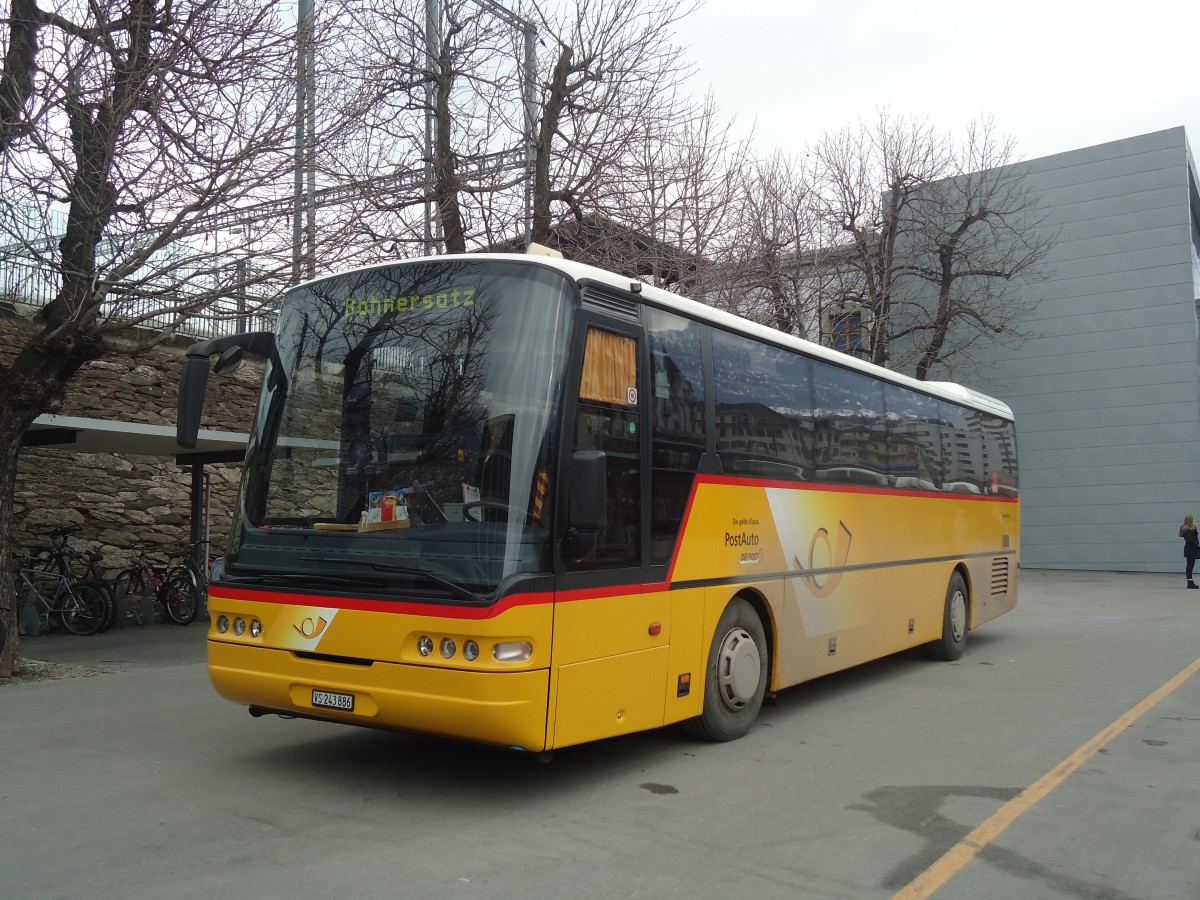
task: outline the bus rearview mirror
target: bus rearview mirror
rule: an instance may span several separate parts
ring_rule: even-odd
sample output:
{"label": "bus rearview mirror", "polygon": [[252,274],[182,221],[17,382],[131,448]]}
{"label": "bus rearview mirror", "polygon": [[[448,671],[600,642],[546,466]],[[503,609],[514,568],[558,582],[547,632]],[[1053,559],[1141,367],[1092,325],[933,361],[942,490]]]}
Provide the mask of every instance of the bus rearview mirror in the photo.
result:
{"label": "bus rearview mirror", "polygon": [[[181,373],[177,413],[177,442],[182,448],[191,449],[196,447],[207,386],[211,357],[219,355],[215,368],[217,374],[228,374],[238,367],[246,351],[278,363],[275,338],[273,332],[252,332],[217,338],[192,344],[186,351]],[[278,366],[273,364],[272,369],[276,370]]]}

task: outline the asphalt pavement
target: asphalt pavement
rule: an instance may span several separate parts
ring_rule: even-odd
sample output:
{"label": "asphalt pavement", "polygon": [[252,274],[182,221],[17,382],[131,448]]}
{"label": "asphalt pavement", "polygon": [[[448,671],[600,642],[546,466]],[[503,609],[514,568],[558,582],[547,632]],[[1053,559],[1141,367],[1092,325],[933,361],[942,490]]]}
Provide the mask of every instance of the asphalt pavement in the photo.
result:
{"label": "asphalt pavement", "polygon": [[102,634],[84,637],[73,636],[62,632],[49,632],[40,636],[21,637],[20,652],[22,659],[68,667],[90,667],[105,673],[204,662],[206,657],[205,637],[209,623],[198,620],[187,626],[163,623],[146,626],[131,625],[123,628],[114,628]]}
{"label": "asphalt pavement", "polygon": [[0,793],[7,829],[0,847],[0,898],[57,898],[395,898],[779,898],[788,900],[934,897],[945,900],[1198,900],[1200,891],[1200,592],[1184,590],[1182,576],[1024,571],[1018,608],[972,633],[962,660],[937,664],[905,653],[782,691],[745,738],[725,744],[704,744],[671,727],[558,751],[547,765],[511,750],[300,720],[256,719],[216,695],[205,676],[204,624],[135,627],[85,639],[55,635],[25,640],[24,656],[81,676],[0,686],[0,742],[8,762]]}

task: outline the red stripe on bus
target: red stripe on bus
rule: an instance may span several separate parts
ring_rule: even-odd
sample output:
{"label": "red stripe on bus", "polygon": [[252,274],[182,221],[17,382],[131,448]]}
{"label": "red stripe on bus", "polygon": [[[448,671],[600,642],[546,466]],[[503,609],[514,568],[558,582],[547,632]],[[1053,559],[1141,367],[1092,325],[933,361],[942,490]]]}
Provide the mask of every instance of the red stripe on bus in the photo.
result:
{"label": "red stripe on bus", "polygon": [[298,606],[308,606],[399,614],[406,614],[458,619],[480,620],[494,617],[512,608],[555,602],[576,602],[632,594],[654,593],[669,590],[669,583],[653,584],[632,583],[605,587],[560,592],[557,597],[552,593],[522,593],[505,596],[489,607],[463,607],[406,601],[390,601],[359,597],[342,597],[320,594],[266,591],[236,587],[227,587],[218,583],[210,589],[215,598]]}
{"label": "red stripe on bus", "polygon": [[536,594],[525,593],[509,595],[486,607],[466,607],[406,601],[390,601],[359,597],[339,597],[329,595],[266,591],[225,586],[218,583],[210,588],[210,594],[216,598],[299,606],[309,606],[400,614],[431,616],[446,618],[478,620],[492,618],[514,607],[550,603],[554,599],[552,593]]}
{"label": "red stripe on bus", "polygon": [[[695,484],[733,485],[755,488],[775,488],[806,491],[867,494],[908,497],[922,499],[959,500],[1012,503],[1018,502],[1018,497],[938,491],[925,491],[914,489],[876,487],[861,485],[830,484],[817,482],[802,482],[779,480],[758,479],[731,475],[697,475]],[[690,514],[691,498],[687,510]]]}

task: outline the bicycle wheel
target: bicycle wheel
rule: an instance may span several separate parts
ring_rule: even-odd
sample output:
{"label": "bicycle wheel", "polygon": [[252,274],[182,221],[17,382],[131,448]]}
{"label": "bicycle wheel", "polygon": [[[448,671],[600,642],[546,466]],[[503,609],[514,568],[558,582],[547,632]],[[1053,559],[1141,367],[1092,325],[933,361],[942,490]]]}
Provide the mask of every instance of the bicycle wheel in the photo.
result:
{"label": "bicycle wheel", "polygon": [[115,623],[116,610],[115,599],[115,589],[113,584],[101,578],[90,578],[85,581],[102,592],[105,604],[104,611],[104,617],[97,633],[103,633],[112,628]]}
{"label": "bicycle wheel", "polygon": [[84,636],[97,634],[106,616],[106,600],[104,591],[93,582],[80,581],[65,587],[59,598],[58,608],[63,628],[73,635]]}
{"label": "bicycle wheel", "polygon": [[197,612],[196,595],[190,572],[176,572],[168,578],[163,588],[161,603],[167,617],[173,622],[180,625],[190,624],[196,618]]}

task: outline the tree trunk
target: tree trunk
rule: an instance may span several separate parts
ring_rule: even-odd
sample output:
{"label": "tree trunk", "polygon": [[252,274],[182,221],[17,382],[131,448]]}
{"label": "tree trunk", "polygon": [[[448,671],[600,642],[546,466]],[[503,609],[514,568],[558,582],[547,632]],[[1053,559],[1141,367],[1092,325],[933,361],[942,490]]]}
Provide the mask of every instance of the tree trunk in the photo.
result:
{"label": "tree trunk", "polygon": [[0,547],[5,549],[0,555],[0,635],[5,637],[0,652],[0,678],[10,677],[14,673],[19,656],[18,619],[18,603],[13,579],[14,561],[9,549],[15,549],[12,545],[14,501],[18,458],[21,436],[28,427],[10,417],[7,403],[0,400]]}
{"label": "tree trunk", "polygon": [[13,578],[15,571],[12,552],[20,548],[13,547],[15,494],[21,439],[41,410],[37,398],[31,403],[27,394],[19,393],[21,388],[11,382],[20,381],[31,387],[31,378],[12,374],[20,371],[15,366],[0,377],[0,549],[0,609],[0,632],[7,636],[3,647],[0,651],[0,677],[10,677],[14,672],[19,656],[18,622],[19,599],[16,594]]}
{"label": "tree trunk", "polygon": [[532,205],[532,241],[536,243],[549,243],[552,225],[551,210],[551,189],[550,176],[551,154],[563,109],[566,103],[568,87],[567,82],[571,70],[572,48],[563,45],[552,75],[547,99],[543,107],[540,127],[536,142],[535,158],[534,193]]}
{"label": "tree trunk", "polygon": [[456,170],[455,156],[452,147],[452,119],[450,107],[450,95],[453,85],[449,45],[443,45],[436,84],[434,159],[434,199],[446,253],[466,253],[466,242],[465,231],[459,199],[460,184]]}
{"label": "tree trunk", "polygon": [[81,341],[71,328],[59,330],[50,344],[45,343],[46,333],[31,336],[10,365],[0,369],[0,616],[7,639],[0,653],[0,677],[12,676],[19,656],[17,627],[18,603],[13,582],[13,547],[15,495],[21,439],[41,413],[58,409],[66,382],[89,358],[88,348],[94,347],[94,343]]}
{"label": "tree trunk", "polygon": [[934,321],[933,332],[916,366],[915,377],[922,381],[928,380],[931,367],[941,360],[942,349],[946,340],[951,322],[951,299],[950,295],[953,279],[947,271],[940,285],[937,311]]}

